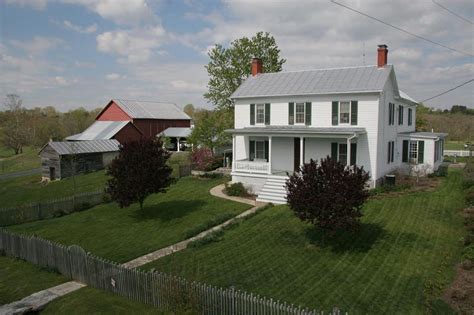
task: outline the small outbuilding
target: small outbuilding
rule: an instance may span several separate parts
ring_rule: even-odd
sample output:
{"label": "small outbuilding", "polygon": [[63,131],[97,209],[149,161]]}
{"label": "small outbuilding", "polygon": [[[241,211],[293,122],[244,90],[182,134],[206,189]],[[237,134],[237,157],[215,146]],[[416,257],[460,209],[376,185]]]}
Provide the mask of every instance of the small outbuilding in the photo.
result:
{"label": "small outbuilding", "polygon": [[43,146],[39,153],[41,158],[42,176],[42,180],[49,180],[62,179],[77,174],[95,171],[105,168],[118,154],[120,143],[114,139],[109,140],[74,141],[54,142],[52,141]]}
{"label": "small outbuilding", "polygon": [[157,135],[166,137],[170,139],[169,147],[166,149],[169,149],[173,151],[185,151],[186,149],[187,143],[187,139],[191,134],[192,131],[191,128],[185,127],[169,127]]}

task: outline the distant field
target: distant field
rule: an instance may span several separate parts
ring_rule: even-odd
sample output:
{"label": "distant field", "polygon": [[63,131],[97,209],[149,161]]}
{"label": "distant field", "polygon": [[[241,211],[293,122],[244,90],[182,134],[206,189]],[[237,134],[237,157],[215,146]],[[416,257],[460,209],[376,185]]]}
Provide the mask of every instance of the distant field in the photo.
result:
{"label": "distant field", "polygon": [[58,218],[27,223],[20,225],[10,226],[6,229],[29,235],[33,234],[67,245],[76,244],[96,255],[118,262],[125,262],[193,236],[209,227],[209,222],[213,222],[220,217],[222,221],[237,215],[250,207],[249,205],[221,199],[210,195],[208,190],[217,185],[223,183],[227,179],[198,179],[190,177],[184,177],[170,187],[166,194],[153,194],[145,200],[144,209],[140,210],[138,204],[134,204],[127,208],[120,209],[115,203],[103,204],[82,212],[78,212]]}
{"label": "distant field", "polygon": [[464,147],[465,142],[463,141],[446,141],[445,146],[445,150],[467,150]]}
{"label": "distant field", "polygon": [[46,270],[24,261],[0,255],[0,305],[9,303],[23,298],[31,294],[60,284],[67,281],[65,278],[57,273]]}
{"label": "distant field", "polygon": [[[54,181],[47,184],[40,182],[41,178],[38,174],[0,181],[0,207],[10,207],[28,203],[48,200],[58,198],[70,196],[74,195],[74,182],[72,178],[68,178],[58,181]],[[104,171],[100,171],[87,174],[76,175],[76,193],[98,191],[103,189],[106,181],[106,176]]]}
{"label": "distant field", "polygon": [[0,147],[0,174],[8,173],[26,170],[34,169],[40,167],[41,163],[40,158],[38,155],[39,148],[26,147],[23,149],[23,153],[15,156],[13,150],[9,150],[4,147]]}
{"label": "distant field", "polygon": [[344,233],[335,237],[324,237],[317,229],[298,220],[286,206],[279,206],[265,210],[226,232],[214,242],[185,250],[158,260],[143,267],[181,276],[188,279],[224,287],[233,287],[287,302],[327,311],[336,306],[352,314],[417,314],[430,313],[427,308],[434,303],[439,314],[446,314],[450,307],[439,299],[442,289],[452,280],[454,265],[461,258],[463,230],[463,222],[459,212],[464,205],[460,172],[452,172],[437,191],[413,193],[369,201],[364,207],[361,230],[354,234]]}

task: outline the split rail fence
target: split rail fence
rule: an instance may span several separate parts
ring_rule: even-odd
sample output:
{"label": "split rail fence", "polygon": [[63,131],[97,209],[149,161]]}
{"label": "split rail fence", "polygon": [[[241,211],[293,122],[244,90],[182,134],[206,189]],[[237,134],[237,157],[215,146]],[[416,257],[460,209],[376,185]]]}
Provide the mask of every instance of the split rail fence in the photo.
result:
{"label": "split rail fence", "polygon": [[10,208],[0,208],[0,226],[5,226],[17,224],[56,217],[71,213],[77,211],[81,211],[104,202],[104,191],[97,191],[95,192],[88,192],[79,194],[69,197],[59,198],[42,202],[32,203]]}
{"label": "split rail fence", "polygon": [[[0,229],[0,251],[9,256],[20,258],[40,266],[56,269],[65,276],[93,287],[120,295],[135,301],[152,305],[164,311],[171,311],[176,313],[193,312],[201,314],[261,314],[308,315],[323,314],[323,313],[241,291],[230,289],[224,289],[157,272],[147,272],[126,268],[118,264],[95,256],[86,252],[79,246],[65,246],[40,238],[21,235]],[[334,309],[331,314],[341,314],[340,310]]]}

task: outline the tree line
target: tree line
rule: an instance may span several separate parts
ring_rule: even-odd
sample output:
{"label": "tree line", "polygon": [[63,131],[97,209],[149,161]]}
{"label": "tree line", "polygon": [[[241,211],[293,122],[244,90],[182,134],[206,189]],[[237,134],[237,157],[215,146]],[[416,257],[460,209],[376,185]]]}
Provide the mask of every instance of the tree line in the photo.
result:
{"label": "tree line", "polygon": [[23,106],[20,96],[13,94],[8,94],[3,102],[3,110],[0,111],[0,140],[3,146],[13,150],[17,154],[22,153],[25,146],[30,146],[39,147],[51,140],[59,141],[70,135],[82,132],[92,124],[100,109],[88,110],[82,107],[70,110],[66,112],[60,112],[51,106],[28,109]]}

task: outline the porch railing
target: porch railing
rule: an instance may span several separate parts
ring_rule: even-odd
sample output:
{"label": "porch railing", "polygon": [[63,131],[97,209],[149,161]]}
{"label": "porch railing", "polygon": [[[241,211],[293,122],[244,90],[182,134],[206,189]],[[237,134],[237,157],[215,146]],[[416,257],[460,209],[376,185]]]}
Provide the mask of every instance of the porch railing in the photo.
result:
{"label": "porch railing", "polygon": [[264,161],[253,161],[243,160],[239,160],[234,162],[234,166],[233,170],[238,172],[259,173],[263,173],[267,174],[269,171],[269,163]]}

